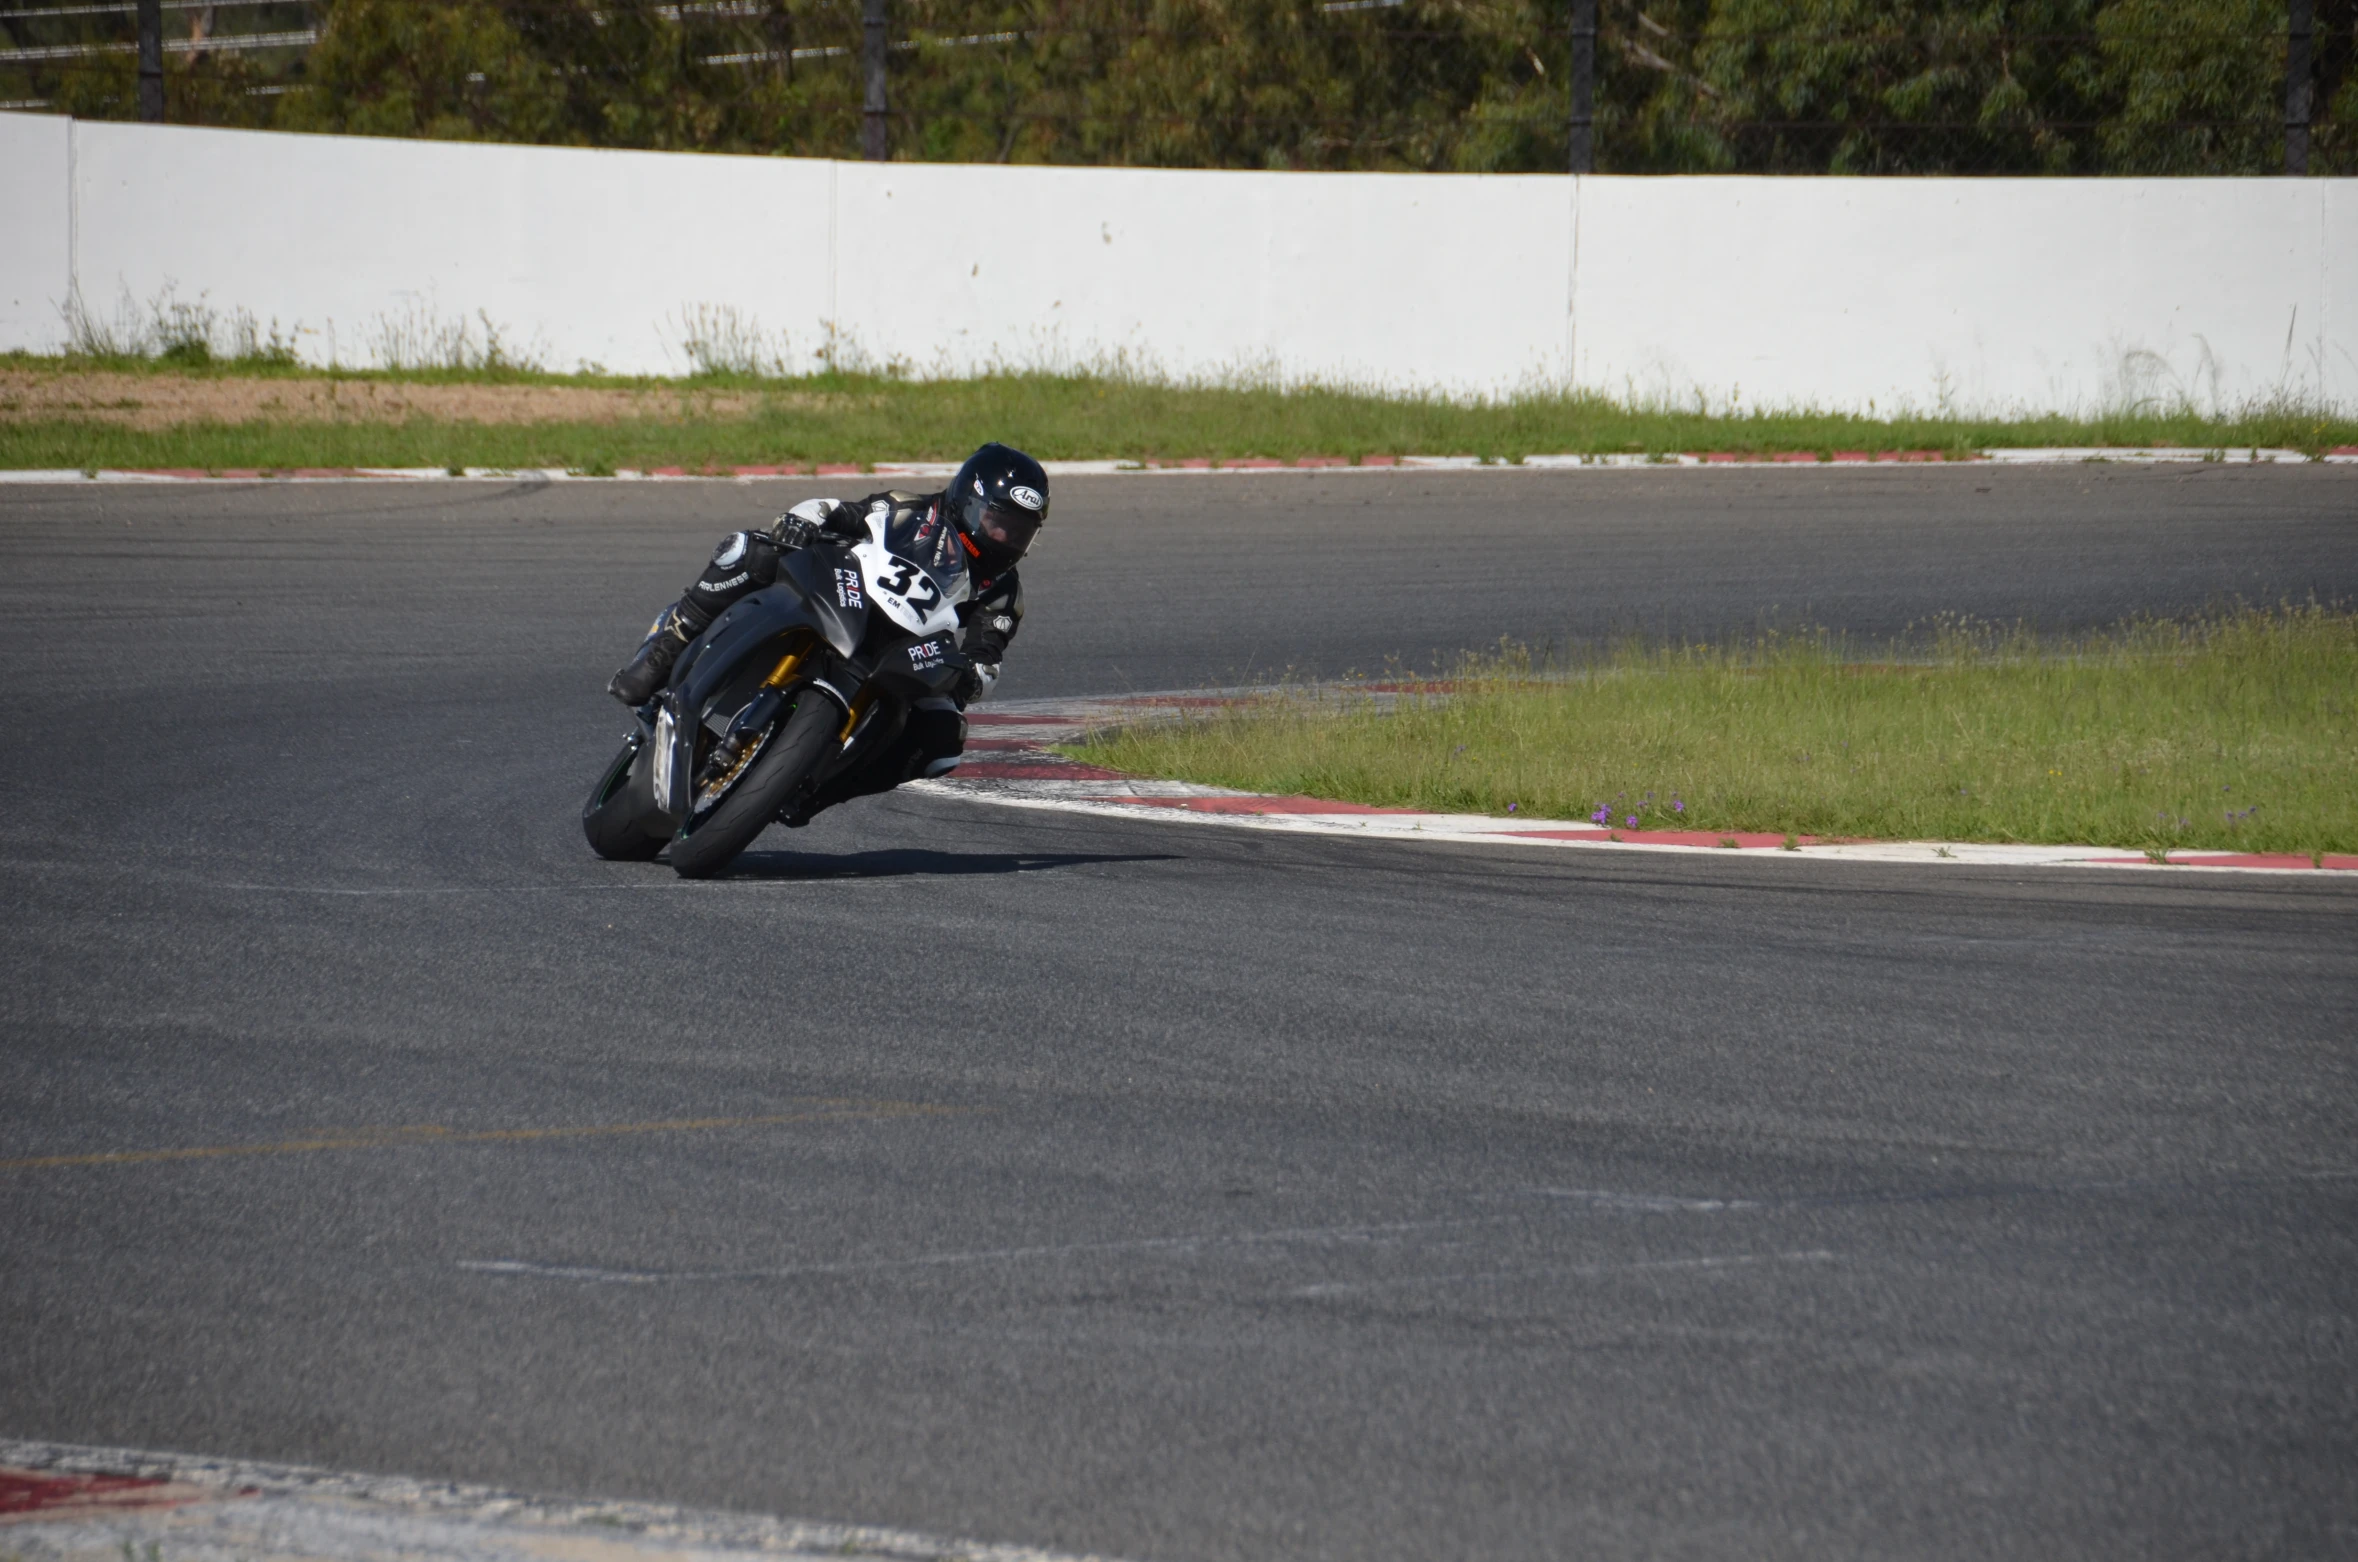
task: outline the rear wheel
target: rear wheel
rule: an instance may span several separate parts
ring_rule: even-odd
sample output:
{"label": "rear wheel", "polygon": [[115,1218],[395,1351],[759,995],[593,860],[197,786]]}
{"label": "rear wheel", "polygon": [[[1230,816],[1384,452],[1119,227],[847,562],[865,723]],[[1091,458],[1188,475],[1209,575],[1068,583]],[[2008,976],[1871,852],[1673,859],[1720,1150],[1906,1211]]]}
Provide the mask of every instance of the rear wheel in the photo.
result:
{"label": "rear wheel", "polygon": [[661,852],[667,841],[668,832],[650,833],[649,824],[662,828],[664,816],[654,813],[642,773],[650,757],[644,740],[636,737],[628,741],[596,785],[583,811],[583,831],[594,852],[604,860],[649,861]]}
{"label": "rear wheel", "polygon": [[836,743],[842,720],[842,711],[823,695],[806,688],[795,707],[717,804],[693,818],[671,842],[670,863],[683,878],[704,878],[719,872],[759,835],[799,785]]}

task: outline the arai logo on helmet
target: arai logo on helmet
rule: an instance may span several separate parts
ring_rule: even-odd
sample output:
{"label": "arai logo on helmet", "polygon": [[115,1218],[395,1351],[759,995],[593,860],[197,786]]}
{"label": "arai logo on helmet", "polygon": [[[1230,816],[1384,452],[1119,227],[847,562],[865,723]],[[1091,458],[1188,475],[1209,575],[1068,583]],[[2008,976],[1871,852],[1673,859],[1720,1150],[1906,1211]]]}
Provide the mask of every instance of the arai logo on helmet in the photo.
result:
{"label": "arai logo on helmet", "polygon": [[1025,485],[1015,485],[1008,490],[1008,497],[1017,504],[1034,511],[1039,511],[1044,509],[1045,499],[1037,490]]}

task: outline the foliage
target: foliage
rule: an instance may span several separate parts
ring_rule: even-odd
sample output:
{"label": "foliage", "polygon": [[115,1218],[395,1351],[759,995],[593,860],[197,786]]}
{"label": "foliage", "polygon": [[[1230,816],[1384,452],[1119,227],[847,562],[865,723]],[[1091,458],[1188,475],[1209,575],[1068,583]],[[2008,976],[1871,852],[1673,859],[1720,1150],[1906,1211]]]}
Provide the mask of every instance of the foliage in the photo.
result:
{"label": "foliage", "polygon": [[1916,173],[1975,167],[2051,173],[2088,172],[2082,130],[2095,108],[2090,90],[2103,70],[2086,52],[2095,0],[2019,0],[2013,4],[1958,4],[1945,0],[1817,0],[1799,7],[1782,0],[1722,0],[1707,23],[1697,54],[1697,81],[1716,89],[1699,114],[1717,137],[1717,166],[1843,173]]}
{"label": "foliage", "polygon": [[[129,42],[130,6],[118,13],[85,0],[66,0],[49,8],[36,3],[12,5],[0,16],[0,46],[36,51],[36,59],[0,65],[0,97],[18,106],[44,106],[81,118],[128,119],[136,117],[137,61]],[[202,10],[165,12],[166,40],[177,47],[165,56],[166,119],[172,122],[252,127],[267,125],[274,117],[287,72],[300,58],[300,50],[241,51],[204,49],[200,34],[218,18]],[[307,26],[312,7],[300,0],[242,6],[235,14],[243,27],[262,32],[295,32]],[[89,52],[61,55],[54,51],[78,48]]]}
{"label": "foliage", "polygon": [[[2282,167],[2285,0],[1601,0],[1596,113],[1601,168],[1627,172],[2046,173],[2266,173]],[[895,155],[926,160],[1223,167],[1529,171],[1561,168],[1566,154],[1569,42],[1562,0],[894,0],[891,84]],[[859,6],[852,0],[752,0],[683,5],[614,0],[292,0],[253,11],[275,25],[314,15],[322,35],[309,54],[176,53],[166,60],[173,119],[384,135],[823,156],[855,155],[861,114]],[[2358,0],[2316,0],[2316,172],[2358,170]],[[57,66],[25,65],[0,93],[102,118],[131,114],[133,63],[116,51]],[[57,43],[119,38],[122,19],[63,8],[0,17],[10,41]]]}
{"label": "foliage", "polygon": [[532,49],[498,6],[479,0],[438,3],[416,0],[338,0],[308,61],[303,89],[289,94],[278,123],[288,129],[356,134],[542,142],[564,138],[564,81],[561,69]]}
{"label": "foliage", "polygon": [[2096,22],[2118,109],[2101,133],[2106,163],[2127,173],[2168,174],[2277,171],[2282,165],[2282,129],[2250,114],[2252,103],[2281,104],[2285,81],[2284,7],[2275,0],[2217,0],[2189,10],[2175,0],[2124,0],[2107,8]]}

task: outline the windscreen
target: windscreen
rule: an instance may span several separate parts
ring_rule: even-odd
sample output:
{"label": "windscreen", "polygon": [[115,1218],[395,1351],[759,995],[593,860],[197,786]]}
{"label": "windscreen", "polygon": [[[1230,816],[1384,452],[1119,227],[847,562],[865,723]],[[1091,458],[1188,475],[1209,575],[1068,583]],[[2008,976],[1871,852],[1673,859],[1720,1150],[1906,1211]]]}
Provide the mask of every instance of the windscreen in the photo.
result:
{"label": "windscreen", "polygon": [[933,577],[949,601],[963,601],[971,594],[967,556],[954,527],[948,524],[930,505],[924,509],[905,508],[897,512],[885,528],[884,544],[892,553],[921,565]]}

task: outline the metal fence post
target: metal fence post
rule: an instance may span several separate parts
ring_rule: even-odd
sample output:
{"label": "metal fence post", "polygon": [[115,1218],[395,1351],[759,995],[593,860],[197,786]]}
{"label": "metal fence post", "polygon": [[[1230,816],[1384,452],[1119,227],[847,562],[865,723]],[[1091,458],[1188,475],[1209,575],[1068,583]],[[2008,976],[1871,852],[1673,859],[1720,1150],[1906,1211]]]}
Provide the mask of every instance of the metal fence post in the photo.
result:
{"label": "metal fence post", "polygon": [[888,39],[887,0],[863,0],[863,58],[865,82],[862,134],[862,155],[866,160],[883,161],[889,158],[887,71]]}
{"label": "metal fence post", "polygon": [[140,121],[160,124],[166,117],[162,57],[162,25],[161,0],[137,0],[136,13],[137,41],[137,114]]}
{"label": "metal fence post", "polygon": [[2289,18],[2285,110],[2285,174],[2299,177],[2307,172],[2313,91],[2312,68],[2313,0],[2289,0]]}
{"label": "metal fence post", "polygon": [[1570,95],[1571,99],[1569,171],[1577,174],[1594,172],[1594,109],[1595,51],[1598,23],[1597,0],[1572,0]]}

